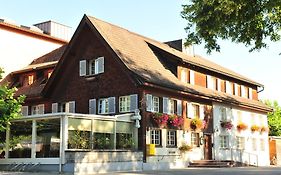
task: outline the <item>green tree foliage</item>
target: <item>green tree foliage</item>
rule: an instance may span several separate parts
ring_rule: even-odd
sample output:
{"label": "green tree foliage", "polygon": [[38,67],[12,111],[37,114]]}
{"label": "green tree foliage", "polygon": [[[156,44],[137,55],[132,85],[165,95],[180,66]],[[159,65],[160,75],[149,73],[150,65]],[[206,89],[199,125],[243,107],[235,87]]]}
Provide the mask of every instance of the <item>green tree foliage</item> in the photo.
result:
{"label": "green tree foliage", "polygon": [[[20,113],[21,105],[23,102],[25,97],[23,96],[17,97],[19,98],[14,98],[14,94],[16,90],[16,88],[8,88],[8,86],[4,85],[5,86],[0,86],[0,131],[2,131],[6,129],[7,124],[9,124],[10,120],[13,119],[20,117]],[[3,73],[3,71],[0,67],[0,76],[1,78],[1,73]]]}
{"label": "green tree foliage", "polygon": [[253,47],[249,51],[258,50],[267,46],[265,40],[268,39],[272,41],[276,41],[280,40],[281,18],[281,0],[191,0],[190,4],[183,5],[182,17],[187,20],[187,25],[186,29],[187,33],[186,45],[193,44],[199,44],[204,43],[208,53],[209,53],[213,50],[220,51],[220,46],[217,41],[219,39],[229,39],[233,42],[240,43]]}
{"label": "green tree foliage", "polygon": [[267,105],[272,108],[273,108],[273,112],[268,113],[268,121],[270,132],[269,130],[269,135],[272,136],[281,136],[281,108],[276,100],[272,102],[268,100],[266,100],[265,103]]}

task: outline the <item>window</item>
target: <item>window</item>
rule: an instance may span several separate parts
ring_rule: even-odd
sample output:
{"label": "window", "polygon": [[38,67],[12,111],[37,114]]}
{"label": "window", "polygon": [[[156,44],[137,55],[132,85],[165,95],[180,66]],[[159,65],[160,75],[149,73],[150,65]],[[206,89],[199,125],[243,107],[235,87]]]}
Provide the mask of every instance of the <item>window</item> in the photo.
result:
{"label": "window", "polygon": [[58,112],[66,112],[66,103],[59,103],[58,110]]}
{"label": "window", "polygon": [[194,147],[199,147],[200,146],[199,139],[199,133],[192,132],[191,135],[191,145]]}
{"label": "window", "polygon": [[256,138],[252,138],[252,149],[253,151],[257,151],[257,139]]}
{"label": "window", "polygon": [[187,82],[187,69],[183,68],[181,70],[181,75],[180,80],[185,83]]}
{"label": "window", "polygon": [[89,75],[93,75],[101,73],[105,72],[104,71],[104,57],[99,57],[97,58],[89,61],[85,60],[80,60],[79,65],[79,75],[82,76]]}
{"label": "window", "polygon": [[108,98],[103,98],[105,99],[99,99],[99,103],[98,112],[100,114],[105,114],[109,113],[109,103]]}
{"label": "window", "polygon": [[159,112],[159,97],[157,97],[153,96],[152,99],[153,99],[152,112]]}
{"label": "window", "polygon": [[265,140],[264,139],[260,139],[260,149],[261,151],[265,151]]}
{"label": "window", "polygon": [[192,104],[193,108],[194,117],[196,118],[200,118],[200,106],[196,104]]}
{"label": "window", "polygon": [[104,57],[100,57],[96,59],[95,62],[95,74],[103,73],[104,71]]}
{"label": "window", "polygon": [[195,74],[193,70],[190,70],[189,73],[189,80],[190,84],[194,85],[195,83],[195,78],[194,74]]}
{"label": "window", "polygon": [[71,113],[75,113],[75,101],[68,101],[70,102],[57,103],[53,103],[52,106],[52,113],[63,112]]}
{"label": "window", "polygon": [[32,75],[28,75],[28,85],[29,85],[33,84],[34,80],[34,76]]}
{"label": "window", "polygon": [[222,135],[224,136],[220,136],[220,148],[228,148],[229,146],[229,136]]}
{"label": "window", "polygon": [[175,110],[175,101],[171,99],[169,99],[168,102],[168,114],[174,114],[175,113],[174,108]]}
{"label": "window", "polygon": [[154,145],[160,146],[161,144],[161,130],[152,130],[150,131],[151,135],[151,144],[156,144]]}
{"label": "window", "polygon": [[90,60],[89,63],[89,75],[94,75],[95,73],[95,60]]}
{"label": "window", "polygon": [[245,147],[245,138],[243,137],[238,137],[237,135],[236,140],[237,149],[243,149],[244,151]]}
{"label": "window", "polygon": [[114,134],[110,133],[101,133],[95,132],[93,135],[93,148],[96,149],[113,149],[114,145]]}
{"label": "window", "polygon": [[170,147],[175,147],[176,145],[176,131],[174,130],[167,130],[167,146]]}
{"label": "window", "polygon": [[132,134],[128,133],[116,133],[116,149],[130,149],[132,148],[134,144],[133,141]]}
{"label": "window", "polygon": [[212,76],[208,75],[207,76],[207,88],[214,90],[216,90],[216,84],[217,86],[216,79],[216,78]]}
{"label": "window", "polygon": [[123,96],[119,97],[119,111],[122,112],[130,112],[130,96]]}
{"label": "window", "polygon": [[226,108],[225,107],[221,107],[220,111],[221,109],[221,121],[226,121],[227,119]]}
{"label": "window", "polygon": [[31,108],[31,115],[44,114],[44,104],[39,105],[33,106]]}

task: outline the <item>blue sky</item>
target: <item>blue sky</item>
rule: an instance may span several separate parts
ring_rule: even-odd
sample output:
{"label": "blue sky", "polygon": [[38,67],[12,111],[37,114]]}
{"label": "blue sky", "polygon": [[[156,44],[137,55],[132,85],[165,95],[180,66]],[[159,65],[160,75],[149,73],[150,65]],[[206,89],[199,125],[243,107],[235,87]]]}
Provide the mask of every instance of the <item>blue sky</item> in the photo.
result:
{"label": "blue sky", "polygon": [[[15,0],[4,1],[0,0],[1,4],[0,9],[0,18],[8,18],[16,21],[16,23],[29,26],[36,23],[51,20],[70,26],[74,32],[84,14],[90,15],[106,21],[123,27],[129,30],[160,41],[166,41],[183,38],[186,36],[184,29],[186,22],[181,18],[180,13],[182,9],[181,5],[188,1],[179,0],[175,1],[171,0],[144,0],[140,1],[124,0],[117,1],[101,0],[50,0],[46,1],[30,0],[23,1]],[[221,41],[220,43],[222,48],[220,53],[213,53],[208,56],[202,46],[195,46],[195,53],[233,70],[265,85],[265,90],[259,95],[264,99],[278,100],[281,104],[281,95],[280,91],[281,85],[281,57],[279,54],[281,51],[281,42],[275,43],[270,43],[269,48],[263,49],[259,52],[249,53],[247,48],[241,44],[235,44],[228,41]]]}

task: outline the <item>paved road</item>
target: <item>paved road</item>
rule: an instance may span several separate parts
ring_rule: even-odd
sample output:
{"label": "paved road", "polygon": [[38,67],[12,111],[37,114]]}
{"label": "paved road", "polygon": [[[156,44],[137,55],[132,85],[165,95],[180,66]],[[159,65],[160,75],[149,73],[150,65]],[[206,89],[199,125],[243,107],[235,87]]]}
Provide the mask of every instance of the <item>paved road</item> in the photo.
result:
{"label": "paved road", "polygon": [[[159,171],[155,171],[135,172],[128,172],[116,173],[112,173],[102,174],[105,175],[281,175],[281,167],[270,167],[265,168],[217,168],[219,169],[207,168],[201,169],[195,168],[191,168],[175,170]],[[58,175],[58,173],[40,173],[20,172],[0,172],[1,175]]]}

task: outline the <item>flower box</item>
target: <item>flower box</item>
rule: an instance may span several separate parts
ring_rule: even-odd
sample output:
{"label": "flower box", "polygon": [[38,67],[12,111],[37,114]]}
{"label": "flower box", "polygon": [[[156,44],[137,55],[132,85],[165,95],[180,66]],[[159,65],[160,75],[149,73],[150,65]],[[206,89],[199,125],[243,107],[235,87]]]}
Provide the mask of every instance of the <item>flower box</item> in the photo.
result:
{"label": "flower box", "polygon": [[170,128],[179,129],[183,126],[184,121],[183,118],[174,114],[175,115],[169,115],[168,124],[168,125]]}
{"label": "flower box", "polygon": [[151,113],[150,115],[154,125],[157,127],[162,128],[167,128],[167,125],[169,117],[168,114],[156,113]]}

